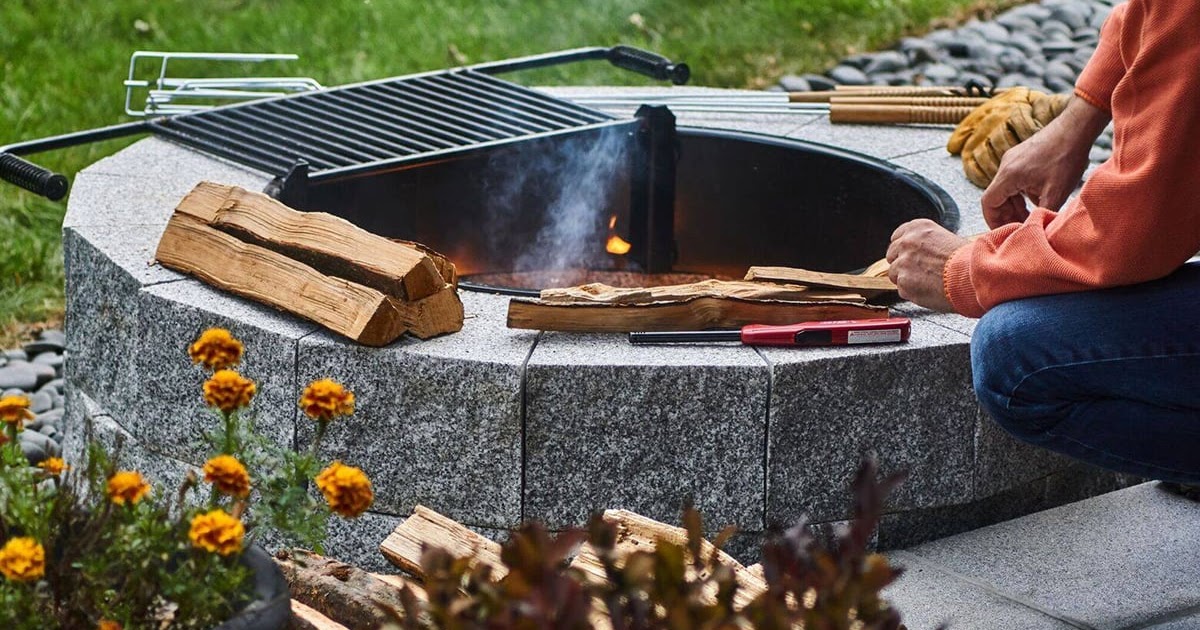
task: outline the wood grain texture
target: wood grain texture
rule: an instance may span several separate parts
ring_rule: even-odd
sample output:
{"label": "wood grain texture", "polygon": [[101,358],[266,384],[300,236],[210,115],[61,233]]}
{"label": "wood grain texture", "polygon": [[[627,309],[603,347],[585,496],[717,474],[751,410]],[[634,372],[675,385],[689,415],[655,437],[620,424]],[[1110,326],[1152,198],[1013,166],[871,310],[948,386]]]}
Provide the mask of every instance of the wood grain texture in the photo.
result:
{"label": "wood grain texture", "polygon": [[436,293],[447,283],[442,270],[449,264],[442,258],[441,266],[432,258],[431,251],[370,233],[339,217],[319,212],[298,212],[262,193],[248,191],[238,187],[202,182],[178,204],[176,211],[193,216],[222,231],[235,235],[241,240],[267,248],[304,263],[324,273],[370,287],[397,299],[414,301]]}
{"label": "wood grain texture", "polygon": [[457,558],[473,557],[476,562],[492,567],[492,574],[495,579],[501,579],[507,572],[500,558],[500,544],[472,531],[455,521],[421,505],[417,505],[412,515],[397,527],[380,545],[380,551],[391,563],[408,573],[424,578],[420,563],[425,546],[440,547]]}
{"label": "wood grain texture", "polygon": [[276,561],[289,585],[293,599],[313,609],[328,619],[351,628],[375,628],[387,622],[389,618],[379,606],[383,605],[402,613],[403,606],[399,590],[362,569],[299,549],[277,553]]}
{"label": "wood grain texture", "polygon": [[[870,297],[883,293],[898,290],[887,276],[886,260],[871,264],[863,275],[819,272],[796,268],[784,267],[754,266],[748,270],[745,280],[792,284],[860,292]],[[882,276],[872,275],[882,273]]]}
{"label": "wood grain texture", "polygon": [[693,283],[642,288],[619,288],[600,283],[587,284],[574,287],[546,289],[540,292],[540,300],[545,303],[562,304],[618,304],[627,305],[685,301],[701,297],[722,298],[726,297],[750,300],[770,300],[786,302],[802,302],[826,300],[834,300],[852,302],[866,302],[862,296],[849,292],[833,292],[811,289],[800,285],[742,281],[705,280]]}
{"label": "wood grain texture", "polygon": [[288,630],[347,630],[346,626],[333,621],[316,610],[299,601],[293,599],[291,603],[292,615],[288,625]]}
{"label": "wood grain texture", "polygon": [[678,302],[656,302],[640,304],[598,304],[576,303],[557,304],[534,300],[514,299],[510,301],[507,324],[509,328],[557,331],[588,332],[679,331],[714,329],[732,329],[751,324],[782,325],[812,321],[880,318],[888,316],[888,308],[852,302],[830,301],[796,302],[747,300],[733,297],[697,297]]}
{"label": "wood grain texture", "polygon": [[186,213],[176,213],[170,220],[155,254],[156,260],[165,266],[197,277],[219,288],[300,316],[365,345],[380,346],[390,343],[412,327],[425,336],[459,330],[462,324],[461,305],[452,287],[417,302],[401,304],[377,290],[326,274],[275,251],[245,242],[209,226],[200,219]]}

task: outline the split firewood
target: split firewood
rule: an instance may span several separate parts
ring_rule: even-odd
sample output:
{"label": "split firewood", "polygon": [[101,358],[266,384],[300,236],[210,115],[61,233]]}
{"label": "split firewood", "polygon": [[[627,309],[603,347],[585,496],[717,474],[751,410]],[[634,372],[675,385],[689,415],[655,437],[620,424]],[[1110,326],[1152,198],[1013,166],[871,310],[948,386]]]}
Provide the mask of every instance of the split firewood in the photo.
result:
{"label": "split firewood", "polygon": [[855,291],[869,298],[888,292],[894,292],[898,289],[887,277],[886,259],[873,264],[862,274],[848,274],[819,272],[796,268],[757,266],[751,267],[744,278],[748,281],[786,283],[840,290]]}
{"label": "split firewood", "polygon": [[401,301],[372,288],[338,277],[325,274],[301,262],[270,249],[240,240],[234,236],[216,229],[188,213],[175,213],[170,220],[156,252],[156,260],[167,267],[193,275],[219,288],[303,317],[365,345],[380,346],[390,343],[407,331],[421,338],[461,330],[464,310],[454,287],[443,283],[441,290],[416,301]]}
{"label": "split firewood", "polygon": [[292,616],[289,621],[288,630],[347,630],[346,626],[331,620],[316,610],[296,600],[291,601]]}
{"label": "split firewood", "polygon": [[[673,526],[624,510],[606,510],[603,515],[604,520],[617,526],[617,536],[614,551],[620,563],[627,556],[638,551],[652,552],[660,541],[687,547],[687,532],[684,528]],[[740,587],[735,596],[734,605],[739,609],[750,603],[753,599],[766,590],[766,585],[761,575],[756,575],[731,556],[705,540],[701,544],[701,553],[706,557],[715,557],[717,562],[731,568]],[[584,544],[570,566],[582,572],[589,580],[601,582],[607,579],[603,566],[594,548],[589,544]],[[717,594],[715,585],[711,585],[705,595],[714,602]]]}
{"label": "split firewood", "polygon": [[420,562],[425,547],[440,547],[456,558],[474,558],[475,562],[491,567],[494,579],[501,579],[507,572],[500,558],[501,545],[471,530],[459,523],[424,506],[417,505],[412,515],[397,527],[380,545],[380,552],[395,566],[419,578],[424,577]]}
{"label": "split firewood", "polygon": [[857,302],[754,300],[725,296],[700,295],[689,297],[680,297],[672,301],[626,304],[593,303],[581,302],[558,303],[535,300],[514,299],[510,301],[507,324],[509,328],[577,332],[677,331],[712,329],[732,329],[751,324],[783,325],[813,321],[883,318],[889,316],[887,307],[872,306]]}
{"label": "split firewood", "polygon": [[304,263],[324,273],[370,287],[400,300],[415,301],[440,291],[446,283],[454,283],[452,271],[448,281],[443,270],[450,265],[443,257],[438,264],[432,251],[382,237],[366,231],[339,217],[320,212],[301,212],[294,210],[265,194],[209,182],[201,182],[177,205],[176,212],[190,215],[241,240],[267,248]]}
{"label": "split firewood", "polygon": [[385,608],[402,614],[404,610],[400,589],[357,567],[301,550],[277,552],[276,561],[288,582],[293,599],[313,609],[330,620],[352,628],[378,627],[390,620]]}
{"label": "split firewood", "polygon": [[600,283],[587,284],[574,287],[546,289],[540,292],[540,300],[545,303],[562,304],[595,304],[628,305],[686,300],[700,297],[735,298],[750,300],[770,300],[786,302],[805,302],[830,300],[850,302],[865,302],[865,298],[858,294],[845,291],[826,291],[793,284],[778,284],[742,281],[705,280],[696,283],[640,288],[619,288]]}

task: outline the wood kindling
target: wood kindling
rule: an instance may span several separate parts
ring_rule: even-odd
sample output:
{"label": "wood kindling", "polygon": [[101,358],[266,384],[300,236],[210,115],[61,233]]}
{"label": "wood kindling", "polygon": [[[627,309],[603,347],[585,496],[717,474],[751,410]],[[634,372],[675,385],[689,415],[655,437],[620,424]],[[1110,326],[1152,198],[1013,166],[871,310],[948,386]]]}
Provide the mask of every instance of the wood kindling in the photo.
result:
{"label": "wood kindling", "polygon": [[[302,550],[291,550],[278,553],[275,560],[288,583],[293,601],[301,603],[329,621],[352,628],[373,628],[389,622],[389,618],[382,605],[401,614],[404,610],[402,591],[406,585],[419,600],[425,598],[425,591],[420,586],[399,578],[380,579],[374,575],[354,566]],[[325,621],[309,614],[311,627],[323,628],[317,622]]]}
{"label": "wood kindling", "polygon": [[412,515],[397,527],[380,545],[380,551],[390,562],[404,571],[420,578],[425,577],[420,563],[422,553],[427,546],[440,547],[456,558],[474,558],[475,562],[491,567],[493,576],[497,579],[502,578],[507,572],[500,558],[501,545],[469,529],[463,525],[422,505],[417,505]]}
{"label": "wood kindling", "polygon": [[452,263],[428,249],[372,235],[339,218],[321,213],[297,212],[263,194],[202,181],[179,203],[157,247],[155,259],[166,267],[195,276],[216,287],[303,317],[360,343],[373,346],[384,346],[407,332],[423,339],[460,330],[465,316],[455,286],[456,274]]}

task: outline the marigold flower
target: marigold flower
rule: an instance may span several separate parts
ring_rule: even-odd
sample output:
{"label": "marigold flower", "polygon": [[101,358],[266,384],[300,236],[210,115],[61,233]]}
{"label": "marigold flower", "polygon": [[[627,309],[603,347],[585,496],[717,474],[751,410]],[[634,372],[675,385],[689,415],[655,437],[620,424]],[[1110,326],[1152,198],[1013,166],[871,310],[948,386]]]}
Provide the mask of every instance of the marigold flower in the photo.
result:
{"label": "marigold flower", "polygon": [[0,550],[0,572],[10,581],[32,581],[41,578],[45,571],[45,551],[41,544],[32,538],[26,537],[13,537]]}
{"label": "marigold flower", "polygon": [[51,457],[44,460],[40,463],[37,466],[47,473],[52,476],[58,476],[70,468],[63,459],[55,457]]}
{"label": "marigold flower", "polygon": [[228,455],[219,455],[208,460],[204,465],[205,481],[212,483],[221,493],[240,498],[244,498],[250,494],[250,479],[246,468],[235,457]]}
{"label": "marigold flower", "polygon": [[111,501],[119,505],[123,505],[127,503],[131,505],[138,503],[148,494],[151,488],[149,484],[138,471],[118,471],[107,482],[107,492]]}
{"label": "marigold flower", "polygon": [[33,413],[29,411],[30,401],[26,396],[19,395],[0,397],[0,422],[2,422],[15,425],[18,431],[22,430],[24,421],[33,419],[35,417]]}
{"label": "marigold flower", "polygon": [[241,551],[245,532],[244,526],[241,521],[220,509],[216,509],[204,514],[198,514],[192,520],[189,532],[189,538],[194,546],[224,556]]}
{"label": "marigold flower", "polygon": [[241,342],[232,336],[228,330],[221,328],[210,328],[202,333],[188,348],[188,353],[194,363],[201,364],[207,368],[214,371],[233,367],[239,363],[243,353],[243,346]]}
{"label": "marigold flower", "polygon": [[254,382],[243,377],[233,370],[223,369],[216,372],[203,386],[205,400],[208,405],[227,413],[235,411],[240,408],[248,406],[256,391]]}
{"label": "marigold flower", "polygon": [[343,465],[340,461],[335,461],[318,475],[315,480],[331,509],[344,517],[353,518],[364,512],[373,502],[373,490],[369,479],[359,468]]}
{"label": "marigold flower", "polygon": [[123,630],[122,626],[118,622],[105,619],[103,619],[98,623],[97,630]]}
{"label": "marigold flower", "polygon": [[299,404],[306,415],[318,421],[329,421],[336,417],[351,415],[354,411],[355,395],[340,384],[330,379],[315,380],[307,386],[301,396]]}

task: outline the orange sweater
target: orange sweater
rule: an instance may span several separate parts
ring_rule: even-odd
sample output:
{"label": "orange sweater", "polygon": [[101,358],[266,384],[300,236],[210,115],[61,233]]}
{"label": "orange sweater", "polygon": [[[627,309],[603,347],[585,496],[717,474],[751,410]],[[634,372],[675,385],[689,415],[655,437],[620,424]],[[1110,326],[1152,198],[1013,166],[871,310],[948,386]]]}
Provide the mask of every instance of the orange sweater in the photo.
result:
{"label": "orange sweater", "polygon": [[1140,283],[1168,275],[1200,249],[1200,0],[1132,0],[1115,8],[1103,29],[1097,51],[1078,79],[1075,95],[1111,112],[1115,129],[1112,158],[1096,169],[1079,194],[1058,213],[1037,207],[1023,223],[1003,226],[955,252],[943,270],[944,291],[957,312],[977,318],[994,305],[1018,298]]}

